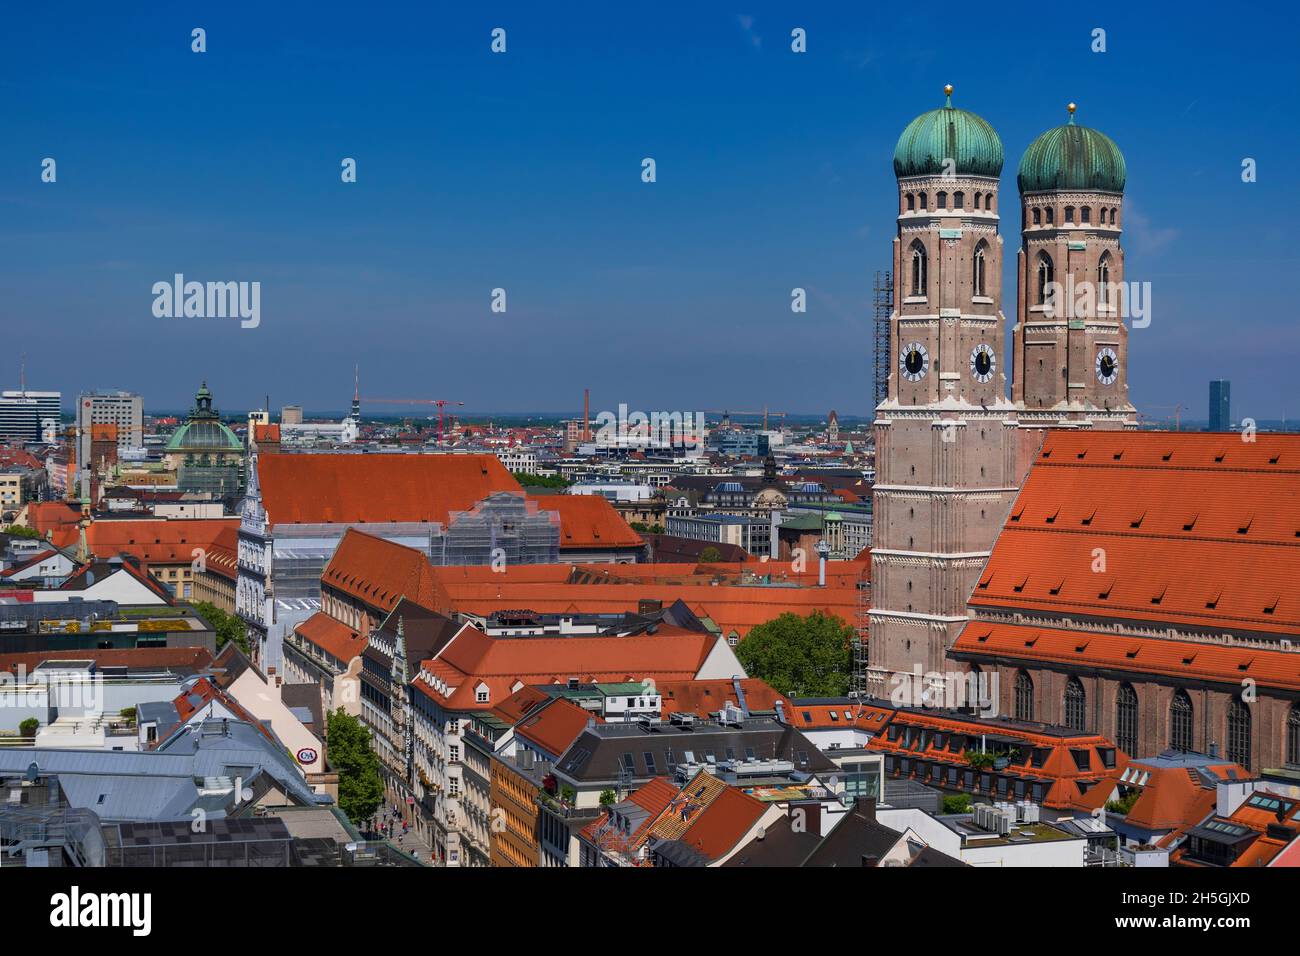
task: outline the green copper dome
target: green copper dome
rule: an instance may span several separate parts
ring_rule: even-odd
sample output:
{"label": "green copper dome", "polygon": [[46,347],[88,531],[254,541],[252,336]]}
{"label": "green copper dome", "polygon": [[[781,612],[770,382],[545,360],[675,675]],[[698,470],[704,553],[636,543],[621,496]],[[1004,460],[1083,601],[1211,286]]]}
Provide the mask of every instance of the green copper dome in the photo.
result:
{"label": "green copper dome", "polygon": [[955,175],[999,177],[1004,161],[1004,150],[1000,138],[992,126],[978,115],[951,106],[951,86],[944,88],[948,97],[946,106],[920,115],[908,124],[898,140],[893,159],[896,178],[939,174],[949,171],[945,166],[945,159],[955,160],[950,171]]}
{"label": "green copper dome", "polygon": [[1126,183],[1126,167],[1123,155],[1114,141],[1100,131],[1074,124],[1072,103],[1069,124],[1043,132],[1027,149],[1020,163],[1018,174],[1019,189],[1022,194],[1058,190],[1104,191],[1122,193]]}

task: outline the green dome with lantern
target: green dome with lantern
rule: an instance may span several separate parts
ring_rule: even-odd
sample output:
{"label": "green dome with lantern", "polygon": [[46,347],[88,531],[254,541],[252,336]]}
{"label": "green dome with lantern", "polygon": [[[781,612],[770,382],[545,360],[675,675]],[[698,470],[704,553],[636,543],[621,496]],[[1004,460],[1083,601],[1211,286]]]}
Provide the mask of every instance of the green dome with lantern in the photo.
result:
{"label": "green dome with lantern", "polygon": [[1126,184],[1126,167],[1123,155],[1113,140],[1100,131],[1074,124],[1075,103],[1067,107],[1070,114],[1068,124],[1044,132],[1031,143],[1021,160],[1018,173],[1018,184],[1021,194],[1066,190],[1122,193]]}
{"label": "green dome with lantern", "polygon": [[991,124],[978,115],[952,106],[951,94],[953,87],[945,86],[946,106],[919,115],[906,126],[896,145],[893,162],[896,178],[946,174],[989,177],[1000,177],[1005,157],[1002,142]]}

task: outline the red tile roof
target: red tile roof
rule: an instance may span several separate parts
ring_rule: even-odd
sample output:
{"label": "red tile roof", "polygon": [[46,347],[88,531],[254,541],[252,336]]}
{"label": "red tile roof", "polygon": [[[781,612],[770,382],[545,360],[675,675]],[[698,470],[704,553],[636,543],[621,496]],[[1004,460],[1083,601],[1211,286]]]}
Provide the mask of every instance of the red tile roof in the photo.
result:
{"label": "red tile roof", "polygon": [[384,612],[391,611],[403,597],[432,609],[435,601],[433,568],[422,552],[349,527],[321,575],[322,588],[334,588]]}
{"label": "red tile roof", "polygon": [[[488,709],[491,705],[508,699],[515,691],[515,684],[533,685],[562,684],[572,676],[584,683],[629,681],[651,679],[657,682],[695,678],[719,637],[694,633],[645,635],[632,637],[568,637],[492,638],[468,624],[450,640],[434,659],[425,661],[413,686],[448,708],[464,710]],[[476,691],[480,684],[487,684],[490,700],[485,704],[477,702]]]}
{"label": "red tile roof", "polygon": [[[125,520],[99,519],[92,522],[86,530],[87,544],[94,556],[104,559],[121,554],[133,555],[148,565],[192,564],[196,549],[208,550],[224,529],[238,529],[239,519],[233,517],[216,519],[131,519]],[[79,541],[79,532],[75,524],[55,531],[53,543],[61,547],[75,547]]]}
{"label": "red tile roof", "polygon": [[[947,767],[955,766],[964,771],[973,769],[965,757],[967,740],[979,741],[992,736],[1013,739],[1027,760],[998,771],[976,770],[976,782],[985,774],[1046,783],[1042,805],[1049,808],[1092,811],[1102,806],[1116,790],[1118,780],[1130,759],[1109,740],[1097,734],[1051,732],[1045,727],[1009,721],[985,721],[959,718],[945,712],[899,710],[877,722],[879,729],[868,745],[871,750],[912,759],[912,772],[916,772],[917,759],[938,765],[946,778]],[[957,752],[950,750],[951,735],[942,748],[936,746],[935,734],[959,735]],[[1113,766],[1105,767],[1101,750],[1113,751]],[[1087,768],[1080,768],[1075,761],[1075,751],[1087,756]],[[1036,749],[1042,756],[1036,767],[1029,758]],[[922,730],[927,733],[926,747],[917,747]],[[912,745],[908,746],[906,730],[911,729]],[[893,773],[901,773],[896,763]],[[795,713],[803,709],[796,704]]]}
{"label": "red tile roof", "polygon": [[28,526],[45,538],[50,530],[57,530],[69,526],[75,527],[81,518],[81,511],[79,506],[66,501],[30,502],[26,507]]}
{"label": "red tile roof", "polygon": [[530,498],[542,509],[559,512],[561,524],[560,549],[590,549],[639,548],[643,543],[642,539],[627,523],[607,499],[598,495],[543,495]]}
{"label": "red tile roof", "polygon": [[221,529],[207,548],[206,559],[206,570],[233,582],[237,579],[238,565],[238,530],[236,526]]}
{"label": "red tile roof", "polygon": [[515,733],[539,747],[555,759],[563,754],[577,737],[592,721],[603,722],[600,718],[566,699],[557,698],[544,706],[534,711],[515,726]]}
{"label": "red tile roof", "polygon": [[1091,431],[1049,431],[970,601],[972,606],[1154,621],[1240,633],[1295,634],[1300,627],[1300,435],[1258,435],[1250,443],[1233,434]]}
{"label": "red tile roof", "polygon": [[1132,672],[1135,676],[1160,675],[1187,680],[1201,680],[1225,684],[1240,689],[1243,680],[1250,677],[1260,686],[1293,692],[1300,691],[1300,653],[1252,646],[1236,646],[1053,628],[973,621],[965,626],[949,654],[959,660],[983,660],[987,658],[1007,658]]}
{"label": "red tile roof", "polygon": [[320,648],[345,665],[360,654],[366,645],[366,640],[357,632],[323,612],[318,611],[294,628],[295,632],[309,642]]}
{"label": "red tile roof", "polygon": [[766,805],[754,797],[734,787],[728,786],[721,790],[708,806],[699,814],[681,837],[681,841],[704,856],[711,863],[731,852],[765,812]]}
{"label": "red tile roof", "polygon": [[[661,695],[662,704],[661,713],[664,717],[676,712],[692,713],[702,715],[717,712],[729,701],[739,707],[739,701],[732,680],[711,680],[671,681],[660,682],[655,685],[655,691]],[[745,695],[746,704],[751,712],[771,712],[775,710],[775,701],[787,700],[761,678],[745,678],[740,682]],[[789,710],[788,700],[784,706]]]}
{"label": "red tile roof", "polygon": [[447,524],[450,512],[468,510],[477,502],[496,492],[507,491],[522,494],[522,489],[494,455],[376,454],[270,454],[259,456],[258,477],[264,506],[272,524],[431,522]]}
{"label": "red tile roof", "polygon": [[679,792],[679,788],[663,777],[655,777],[627,796],[627,800],[644,810],[649,815],[630,833],[624,833],[612,824],[612,810],[606,809],[604,813],[581,831],[581,837],[604,851],[613,855],[623,856],[626,862],[641,865],[641,861],[638,852],[645,843],[652,828]]}

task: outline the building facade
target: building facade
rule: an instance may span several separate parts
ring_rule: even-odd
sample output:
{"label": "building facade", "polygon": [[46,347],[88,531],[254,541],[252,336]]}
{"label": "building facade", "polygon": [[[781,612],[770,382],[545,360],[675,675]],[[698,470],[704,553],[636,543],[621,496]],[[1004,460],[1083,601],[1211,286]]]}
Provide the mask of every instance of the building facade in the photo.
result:
{"label": "building facade", "polygon": [[872,586],[866,691],[888,698],[892,677],[919,664],[926,673],[942,673],[946,654],[967,618],[965,604],[1018,487],[1016,409],[1006,398],[1006,379],[1002,367],[1005,319],[1001,307],[1002,239],[999,233],[999,179],[1005,154],[999,136],[983,118],[951,106],[951,87],[946,106],[913,119],[900,137],[893,161],[898,184],[897,233],[893,243],[894,311],[891,317],[891,353],[899,358],[875,421],[877,482],[873,490]]}

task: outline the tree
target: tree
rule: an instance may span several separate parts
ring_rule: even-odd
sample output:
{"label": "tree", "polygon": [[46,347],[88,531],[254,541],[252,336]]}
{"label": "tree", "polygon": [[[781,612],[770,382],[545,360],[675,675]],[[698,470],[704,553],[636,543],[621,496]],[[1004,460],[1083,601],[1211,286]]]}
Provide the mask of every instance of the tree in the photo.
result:
{"label": "tree", "polygon": [[358,719],[340,708],[327,716],[326,758],[329,766],[339,774],[339,806],[355,826],[360,826],[375,814],[383,800],[384,790],[378,755],[371,749],[371,733]]}
{"label": "tree", "polygon": [[542,487],[546,488],[561,489],[569,487],[573,482],[558,475],[547,475],[529,474],[518,472],[511,472],[512,476],[523,486]]}
{"label": "tree", "polygon": [[19,735],[22,737],[34,737],[39,727],[40,723],[38,719],[34,717],[29,717],[21,721],[19,725]]}
{"label": "tree", "polygon": [[788,612],[753,628],[737,648],[737,656],[749,675],[763,679],[784,695],[795,697],[839,697],[847,695],[852,664],[852,641],[855,635],[854,628],[835,616],[816,611],[804,617]]}
{"label": "tree", "polygon": [[722,561],[722,556],[720,550],[713,545],[709,545],[700,552],[698,559],[698,563],[716,563]]}
{"label": "tree", "polygon": [[963,793],[955,795],[945,796],[942,801],[942,812],[945,814],[963,814],[969,812],[972,802],[971,794]]}
{"label": "tree", "polygon": [[599,799],[600,806],[608,806],[617,802],[617,794],[612,788],[606,788],[601,793]]}
{"label": "tree", "polygon": [[32,528],[20,525],[11,524],[4,528],[4,533],[20,538],[39,539],[43,536],[38,531]]}
{"label": "tree", "polygon": [[233,641],[246,656],[252,656],[247,636],[247,627],[241,619],[228,613],[209,602],[194,602],[193,606],[205,620],[213,626],[216,636],[216,643],[218,652],[228,643]]}

